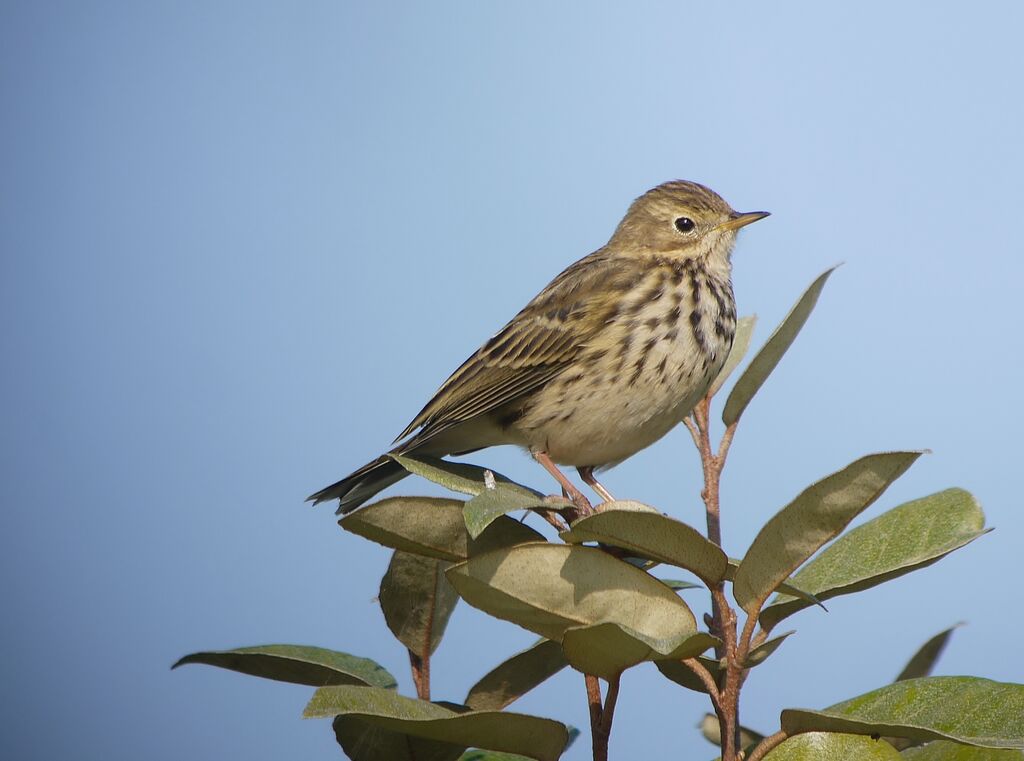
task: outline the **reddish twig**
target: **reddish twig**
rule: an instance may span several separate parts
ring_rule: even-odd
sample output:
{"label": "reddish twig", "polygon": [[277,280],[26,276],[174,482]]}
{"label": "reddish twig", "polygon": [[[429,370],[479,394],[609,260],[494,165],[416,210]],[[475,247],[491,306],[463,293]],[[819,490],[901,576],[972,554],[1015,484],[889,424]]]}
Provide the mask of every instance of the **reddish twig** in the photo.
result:
{"label": "reddish twig", "polygon": [[616,675],[608,684],[601,716],[601,725],[607,754],[607,745],[610,734],[616,704],[618,700],[620,677]]}
{"label": "reddish twig", "polygon": [[534,511],[537,513],[560,533],[568,530],[568,526],[559,513],[553,509],[536,508]]}
{"label": "reddish twig", "polygon": [[607,761],[607,755],[608,735],[603,732],[603,711],[599,680],[596,676],[585,675],[585,681],[590,715],[593,757],[594,761]]}
{"label": "reddish twig", "polygon": [[788,739],[788,735],[784,731],[780,731],[763,739],[754,749],[745,761],[761,761],[769,752]]}
{"label": "reddish twig", "polygon": [[[717,715],[721,712],[720,694],[719,687],[706,667],[695,658],[681,659],[681,663],[693,672],[707,689]],[[719,719],[721,722],[721,715]]]}
{"label": "reddish twig", "polygon": [[599,679],[595,676],[585,675],[591,722],[593,761],[608,761],[608,747],[613,718],[619,692],[619,684],[620,680],[618,675],[609,680],[605,697],[602,705]]}
{"label": "reddish twig", "polygon": [[[737,615],[725,596],[724,581],[711,587],[712,607],[712,633],[723,641],[716,649],[716,655],[726,666],[722,683],[717,685],[717,697],[712,693],[712,700],[719,718],[722,761],[737,761],[739,750],[739,694],[743,682],[745,651],[749,651],[753,623],[749,619],[744,625],[743,633],[737,637]],[[705,503],[708,539],[720,547],[722,542],[720,502],[720,479],[736,429],[736,422],[728,426],[719,444],[717,452],[712,448],[710,437],[710,397],[705,397],[694,410],[692,417],[686,423],[700,454],[704,481],[701,497]]]}
{"label": "reddish twig", "polygon": [[430,669],[429,648],[426,656],[422,658],[411,650],[408,651],[414,685],[417,693],[417,697],[422,700],[430,700]]}

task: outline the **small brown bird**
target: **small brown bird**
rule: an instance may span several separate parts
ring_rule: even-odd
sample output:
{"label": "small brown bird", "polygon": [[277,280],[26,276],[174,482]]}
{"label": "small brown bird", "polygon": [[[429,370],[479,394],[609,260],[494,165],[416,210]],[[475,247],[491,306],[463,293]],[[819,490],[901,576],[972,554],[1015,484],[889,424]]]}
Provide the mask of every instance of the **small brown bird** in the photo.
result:
{"label": "small brown bird", "polygon": [[[457,455],[509,443],[523,447],[554,476],[577,504],[589,504],[555,464],[576,466],[582,479],[607,500],[611,495],[594,479],[593,470],[614,465],[657,441],[690,413],[719,373],[732,344],[737,319],[731,280],[731,255],[739,228],[768,216],[768,212],[737,213],[711,189],[686,180],[664,183],[636,199],[606,245],[569,266],[454,372],[396,440],[392,454]],[[407,473],[385,454],[307,499],[316,503],[339,498],[338,514],[350,512]]]}

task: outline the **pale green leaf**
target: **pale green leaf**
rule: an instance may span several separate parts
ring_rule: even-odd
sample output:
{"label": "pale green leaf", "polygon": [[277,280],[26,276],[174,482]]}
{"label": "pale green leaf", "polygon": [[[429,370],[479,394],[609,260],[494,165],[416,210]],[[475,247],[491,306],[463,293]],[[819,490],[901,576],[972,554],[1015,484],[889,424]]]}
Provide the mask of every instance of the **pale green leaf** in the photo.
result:
{"label": "pale green leaf", "polygon": [[388,455],[409,472],[418,475],[453,491],[474,495],[480,494],[485,488],[489,479],[493,478],[496,483],[500,483],[525,495],[542,498],[543,494],[528,487],[516,483],[500,474],[482,467],[466,463],[454,462],[422,455],[414,457],[394,454]]}
{"label": "pale green leaf", "polygon": [[426,739],[387,729],[357,715],[339,715],[334,718],[332,725],[337,742],[351,761],[455,761],[460,758],[464,745]]}
{"label": "pale green leaf", "polygon": [[[654,663],[662,675],[679,685],[696,692],[707,693],[707,688],[702,681],[690,668],[679,661],[659,660]],[[697,659],[709,673],[715,683],[719,685],[722,672],[720,661],[707,657],[698,657]]]}
{"label": "pale green leaf", "polygon": [[484,751],[477,749],[472,749],[463,754],[457,761],[530,761],[525,757],[520,755],[488,751]]}
{"label": "pale green leaf", "polygon": [[677,592],[681,591],[685,591],[693,589],[704,589],[702,585],[683,580],[673,579],[667,579],[661,578],[660,580],[670,588]]}
{"label": "pale green leaf", "polygon": [[498,517],[476,538],[470,536],[464,520],[462,500],[425,497],[393,497],[378,501],[346,516],[338,522],[343,529],[388,547],[414,554],[451,561],[460,561],[470,556],[495,549],[533,541],[544,541],[544,537],[533,529],[511,518]]}
{"label": "pale green leaf", "polygon": [[706,632],[678,636],[667,640],[654,640],[615,623],[602,623],[589,626],[568,628],[563,635],[562,644],[563,651],[570,664],[582,673],[597,676],[609,681],[619,676],[623,671],[644,661],[670,660],[675,661],[696,656],[721,642]]}
{"label": "pale green leaf", "polygon": [[[475,749],[471,749],[458,759],[458,761],[529,761],[526,757],[515,754],[504,753]],[[565,749],[570,748],[580,733],[579,729],[567,725],[569,730],[569,741]]]}
{"label": "pale green leaf", "polygon": [[814,732],[791,737],[773,750],[765,757],[765,761],[901,761],[901,756],[891,745],[883,740],[858,735],[818,732]]}
{"label": "pale green leaf", "polygon": [[776,329],[738,379],[727,399],[722,415],[723,421],[727,427],[738,421],[743,412],[753,397],[777,365],[802,328],[814,307],[828,277],[836,268],[832,267],[817,278],[800,298],[783,321]]}
{"label": "pale green leaf", "polygon": [[437,704],[401,696],[392,691],[377,688],[340,686],[320,688],[315,692],[304,713],[307,718],[322,718],[342,715],[358,717],[363,721],[386,730],[428,740],[439,741],[460,747],[460,752],[471,746],[490,750],[517,753],[539,761],[555,761],[565,749],[569,738],[567,729],[563,724],[547,719],[508,712],[458,712]]}
{"label": "pale green leaf", "polygon": [[813,731],[843,732],[852,734],[883,735],[922,741],[946,739],[969,745],[994,748],[1024,748],[1024,685],[998,682],[980,678],[962,677],[929,677],[898,682],[823,710],[787,709],[782,712],[781,727],[790,735]]}
{"label": "pale green leaf", "polygon": [[1024,751],[1012,749],[994,749],[969,746],[947,741],[935,741],[925,745],[904,750],[901,754],[901,758],[905,761],[1024,761]]}
{"label": "pale green leaf", "polygon": [[432,558],[415,555],[396,550],[386,573],[381,582],[379,601],[389,629],[410,651],[421,657],[434,652],[441,640],[449,618],[459,598],[444,574],[450,563]]}
{"label": "pale green leaf", "polygon": [[513,656],[490,671],[470,689],[465,701],[466,705],[475,710],[502,710],[514,701],[568,665],[559,643],[544,639],[527,649]]}
{"label": "pale green leaf", "polygon": [[931,637],[911,658],[897,677],[895,681],[902,681],[929,676],[947,644],[954,630],[963,624],[959,623]]}
{"label": "pale green leaf", "polygon": [[281,644],[273,644],[220,651],[197,652],[183,657],[173,665],[172,669],[190,663],[206,664],[246,674],[280,681],[314,686],[335,685],[363,685],[394,689],[398,685],[393,676],[383,667],[369,659],[318,647]]}
{"label": "pale green leaf", "polygon": [[[702,680],[687,666],[677,660],[658,660],[656,665],[660,672],[668,679],[688,689],[699,692],[707,693],[707,689]],[[772,654],[787,637],[795,632],[790,631],[778,636],[751,650],[744,664],[745,668],[749,669],[761,664]],[[708,672],[715,683],[720,685],[724,672],[722,664],[717,660],[707,657],[697,657],[698,661]]]}
{"label": "pale green leaf", "polygon": [[617,501],[604,506],[601,511],[580,519],[573,523],[570,531],[561,533],[563,540],[570,543],[597,542],[625,549],[642,557],[689,570],[712,587],[725,577],[728,559],[724,552],[695,529],[680,521],[661,514],[654,510],[620,509]]}
{"label": "pale green leaf", "polygon": [[484,489],[465,503],[463,510],[464,521],[471,537],[475,539],[498,519],[507,513],[530,509],[552,508],[543,498],[526,492],[521,489],[491,479]]}
{"label": "pale green leaf", "polygon": [[[933,563],[984,534],[984,514],[972,495],[961,489],[950,489],[898,506],[842,535],[799,571],[790,581],[822,600],[867,589]],[[762,610],[759,623],[769,630],[784,618],[806,607],[806,602],[781,594]]]}
{"label": "pale green leaf", "polygon": [[[792,579],[779,584],[777,589],[780,594],[785,594],[803,600],[809,605],[817,606],[827,611],[827,609],[819,599],[792,584]],[[739,567],[740,561],[729,557],[726,580],[731,582],[734,581],[736,571]]]}
{"label": "pale green leaf", "polygon": [[740,606],[750,615],[757,615],[763,602],[802,564],[826,543],[842,532],[853,519],[876,500],[888,486],[907,470],[922,452],[893,452],[866,456],[809,487],[778,513],[761,529],[736,571],[733,583],[733,594]]}
{"label": "pale green leaf", "polygon": [[549,639],[560,642],[566,628],[614,622],[654,641],[666,641],[696,633],[696,622],[692,613],[676,593],[649,574],[598,549],[576,546],[537,543],[523,545],[476,556],[451,568],[447,577],[467,602],[496,617],[510,621]]}
{"label": "pale green leaf", "polygon": [[745,668],[751,668],[761,664],[778,649],[779,646],[791,635],[796,631],[788,631],[768,640],[750,651],[744,665]]}

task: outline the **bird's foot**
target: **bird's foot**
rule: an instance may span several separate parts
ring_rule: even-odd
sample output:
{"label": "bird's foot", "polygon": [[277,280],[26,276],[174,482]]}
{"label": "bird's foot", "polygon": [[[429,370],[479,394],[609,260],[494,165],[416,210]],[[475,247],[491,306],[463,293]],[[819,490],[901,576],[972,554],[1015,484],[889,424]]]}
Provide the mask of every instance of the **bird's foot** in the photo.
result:
{"label": "bird's foot", "polygon": [[566,498],[571,501],[572,509],[566,511],[570,522],[594,513],[594,509],[583,493],[572,484],[558,468],[546,453],[541,451],[530,452],[535,460],[541,464],[559,483]]}
{"label": "bird's foot", "polygon": [[598,481],[594,475],[594,466],[579,466],[577,470],[582,480],[588,485],[606,502],[611,502],[615,501],[614,496]]}

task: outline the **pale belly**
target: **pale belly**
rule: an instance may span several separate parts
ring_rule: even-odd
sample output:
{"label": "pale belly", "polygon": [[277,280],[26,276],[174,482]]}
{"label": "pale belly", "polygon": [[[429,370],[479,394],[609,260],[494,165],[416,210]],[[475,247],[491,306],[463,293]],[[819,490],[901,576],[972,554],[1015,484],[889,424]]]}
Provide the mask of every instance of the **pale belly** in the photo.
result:
{"label": "pale belly", "polygon": [[[620,351],[621,335],[647,320],[647,312],[641,310],[634,320],[616,326],[621,332],[607,334],[608,346],[617,348],[600,353],[603,347],[593,347],[598,357],[565,371],[540,391],[523,417],[514,424],[515,432],[530,449],[544,451],[558,464],[580,466],[608,466],[620,462],[663,437],[693,410],[719,372],[732,343],[734,322],[724,331],[716,332],[713,328],[717,312],[705,315],[706,324],[690,325],[686,311],[676,322],[660,321],[653,331],[643,335],[644,340],[631,340],[627,351]],[[661,306],[652,304],[651,313],[661,312]]]}
{"label": "pale belly", "polygon": [[656,381],[629,386],[600,384],[577,398],[571,398],[565,405],[566,412],[554,419],[532,428],[526,426],[520,427],[529,448],[546,452],[556,463],[577,466],[608,466],[618,463],[657,441],[685,418],[704,395],[714,376],[709,374],[694,381],[671,384]]}

